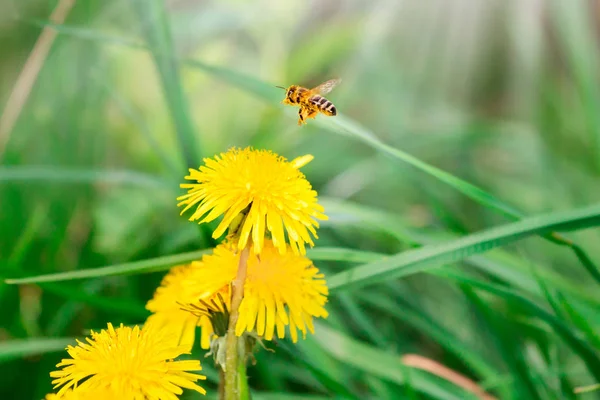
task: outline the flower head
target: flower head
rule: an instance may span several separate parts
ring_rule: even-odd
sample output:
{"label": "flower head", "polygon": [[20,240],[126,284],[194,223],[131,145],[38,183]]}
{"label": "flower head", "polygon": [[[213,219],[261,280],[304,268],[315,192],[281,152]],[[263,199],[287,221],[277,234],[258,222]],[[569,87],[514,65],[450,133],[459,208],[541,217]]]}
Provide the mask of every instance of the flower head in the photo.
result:
{"label": "flower head", "polygon": [[214,298],[215,302],[219,293],[226,302],[226,307],[230,298],[229,283],[226,279],[212,279],[208,284],[204,279],[204,269],[202,261],[196,261],[189,264],[173,267],[163,279],[153,298],[146,304],[146,308],[154,314],[149,319],[161,326],[172,330],[177,344],[185,345],[190,350],[193,343],[196,325],[201,326],[201,348],[210,349],[210,340],[213,333],[213,327],[209,314],[194,313],[182,310],[187,304],[194,304],[205,299],[209,301]]}
{"label": "flower head", "polygon": [[255,329],[258,334],[268,340],[272,340],[276,328],[278,338],[283,338],[285,334],[285,327],[288,326],[292,341],[296,343],[299,329],[304,338],[308,330],[314,334],[313,317],[321,317],[326,318],[328,314],[324,307],[327,301],[328,291],[324,277],[307,257],[295,255],[280,255],[271,241],[265,241],[265,247],[258,257],[257,253],[251,252],[248,261],[247,273],[244,289],[244,296],[239,311],[239,317],[236,327],[236,334],[240,335],[245,331],[251,331]]}
{"label": "flower head", "polygon": [[119,398],[118,394],[113,391],[109,390],[103,390],[95,391],[92,393],[87,392],[83,393],[79,392],[78,390],[74,390],[70,388],[64,392],[60,396],[57,394],[47,394],[44,400],[103,400],[110,399]]}
{"label": "flower head", "polygon": [[56,367],[63,368],[50,373],[55,388],[62,386],[57,395],[62,398],[73,386],[73,392],[83,398],[96,393],[117,393],[118,397],[109,397],[125,400],[142,400],[147,399],[176,400],[186,387],[205,395],[206,391],[195,383],[206,377],[188,371],[201,371],[199,360],[172,361],[177,357],[186,352],[185,348],[172,345],[173,340],[167,337],[168,331],[162,330],[152,323],[145,324],[143,328],[121,326],[115,329],[109,322],[108,328],[97,333],[92,331],[91,338],[86,338],[87,343],[77,341],[77,346],[68,346],[67,350],[71,358],[62,360]]}
{"label": "flower head", "polygon": [[[196,170],[192,168],[186,179],[196,182],[181,184],[182,188],[188,189],[188,193],[179,197],[179,206],[185,205],[182,214],[191,207],[198,206],[189,219],[200,223],[213,221],[223,214],[222,220],[213,234],[214,239],[220,237],[232,223],[241,223],[236,231],[237,247],[243,249],[251,238],[255,254],[262,251],[266,230],[270,233],[274,246],[283,254],[286,250],[286,234],[290,245],[295,254],[305,254],[305,244],[314,245],[310,234],[316,238],[317,219],[326,220],[323,207],[317,203],[317,193],[298,169],[311,160],[313,156],[304,156],[290,162],[283,158],[267,150],[239,149],[234,148],[211,159],[204,159],[205,165]],[[241,214],[243,218],[238,222]]]}
{"label": "flower head", "polygon": [[[289,327],[290,336],[295,343],[298,338],[298,330],[305,336],[307,331],[314,332],[312,321],[313,317],[322,317],[327,318],[328,314],[324,307],[327,300],[328,291],[324,277],[308,258],[288,253],[281,255],[271,240],[265,240],[261,254],[251,251],[248,259],[246,280],[244,286],[244,297],[240,306],[236,332],[238,336],[246,332],[255,332],[266,340],[272,340],[276,331],[279,338],[285,337],[285,326]],[[195,271],[195,281],[200,282],[213,291],[213,295],[204,298],[206,302],[225,290],[229,290],[230,283],[235,279],[241,252],[236,252],[234,247],[226,243],[217,246],[212,254],[203,257],[202,266]]]}

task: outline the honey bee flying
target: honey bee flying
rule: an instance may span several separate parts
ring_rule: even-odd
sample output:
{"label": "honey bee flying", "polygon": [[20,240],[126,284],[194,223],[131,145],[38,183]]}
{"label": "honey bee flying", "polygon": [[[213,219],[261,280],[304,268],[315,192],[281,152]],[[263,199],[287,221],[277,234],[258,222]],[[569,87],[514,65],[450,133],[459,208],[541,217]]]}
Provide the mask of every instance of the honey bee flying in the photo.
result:
{"label": "honey bee flying", "polygon": [[328,100],[323,96],[329,93],[336,86],[341,82],[341,79],[331,79],[319,85],[312,89],[308,89],[297,85],[293,85],[286,88],[280,86],[276,86],[286,90],[286,96],[282,103],[288,105],[299,106],[299,116],[298,125],[306,124],[306,119],[315,117],[320,112],[328,116],[335,116],[337,112],[336,108],[331,101]]}

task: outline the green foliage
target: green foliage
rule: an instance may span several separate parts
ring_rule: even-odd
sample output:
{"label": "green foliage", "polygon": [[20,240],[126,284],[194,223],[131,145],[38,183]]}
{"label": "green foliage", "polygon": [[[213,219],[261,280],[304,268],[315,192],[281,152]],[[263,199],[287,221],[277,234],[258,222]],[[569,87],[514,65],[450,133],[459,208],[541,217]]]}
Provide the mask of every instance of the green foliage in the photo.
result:
{"label": "green foliage", "polygon": [[[318,192],[330,220],[322,224],[316,247],[307,254],[326,275],[330,289],[329,318],[317,323],[316,333],[295,346],[286,341],[267,345],[276,352],[260,351],[248,374],[254,399],[475,399],[476,395],[437,375],[402,363],[402,355],[414,354],[437,361],[500,399],[576,399],[576,390],[594,393],[600,380],[600,286],[598,232],[600,223],[598,81],[597,17],[581,2],[560,1],[483,3],[465,12],[456,0],[432,8],[419,2],[289,2],[276,7],[270,3],[127,1],[77,2],[63,26],[48,21],[56,1],[7,2],[12,19],[0,20],[0,28],[8,32],[0,45],[0,99],[4,105],[41,30],[49,27],[59,32],[15,126],[6,136],[6,149],[0,148],[0,306],[0,398],[40,399],[51,390],[49,374],[74,338],[111,323],[141,324],[149,313],[144,308],[168,267],[197,259],[217,243],[209,226],[192,224],[179,215],[175,199],[188,167],[232,146],[266,147],[290,159],[310,152],[316,158],[302,170]],[[303,127],[296,127],[297,110],[279,104],[284,94],[275,85],[301,84],[309,87],[338,76],[344,82],[328,96],[341,112],[336,118],[319,117]],[[210,398],[217,398],[217,374],[208,359],[204,360]]]}

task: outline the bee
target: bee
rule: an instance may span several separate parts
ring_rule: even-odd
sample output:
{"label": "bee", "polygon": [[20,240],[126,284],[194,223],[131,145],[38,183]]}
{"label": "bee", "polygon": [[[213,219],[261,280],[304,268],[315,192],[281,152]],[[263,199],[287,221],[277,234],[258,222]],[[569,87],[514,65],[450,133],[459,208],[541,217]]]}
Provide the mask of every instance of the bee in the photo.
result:
{"label": "bee", "polygon": [[342,79],[331,79],[319,85],[312,89],[308,89],[297,85],[293,85],[286,88],[279,86],[276,87],[286,90],[286,96],[282,103],[288,105],[299,106],[299,116],[298,125],[306,124],[306,119],[315,117],[320,112],[328,116],[335,116],[337,112],[336,108],[332,102],[322,97],[332,91],[334,87],[340,83]]}

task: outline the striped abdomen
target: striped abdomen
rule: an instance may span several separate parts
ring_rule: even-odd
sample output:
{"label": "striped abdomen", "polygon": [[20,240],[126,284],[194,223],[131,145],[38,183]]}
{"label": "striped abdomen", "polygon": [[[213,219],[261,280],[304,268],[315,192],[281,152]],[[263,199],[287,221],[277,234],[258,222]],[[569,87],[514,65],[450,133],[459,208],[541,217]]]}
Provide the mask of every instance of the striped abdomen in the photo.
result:
{"label": "striped abdomen", "polygon": [[319,95],[315,95],[308,100],[313,104],[323,113],[329,116],[335,116],[337,112],[335,107],[332,102],[323,97]]}

